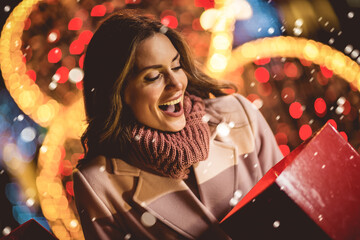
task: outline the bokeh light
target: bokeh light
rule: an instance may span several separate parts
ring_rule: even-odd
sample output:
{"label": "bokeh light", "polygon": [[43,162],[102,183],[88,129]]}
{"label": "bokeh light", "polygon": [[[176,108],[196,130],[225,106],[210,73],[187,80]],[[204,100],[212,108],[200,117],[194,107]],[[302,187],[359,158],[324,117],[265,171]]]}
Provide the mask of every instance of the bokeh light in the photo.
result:
{"label": "bokeh light", "polygon": [[164,16],[161,20],[161,23],[164,25],[174,29],[177,28],[178,24],[178,21],[176,17],[171,15],[166,15],[168,16]]}
{"label": "bokeh light", "polygon": [[211,57],[209,63],[210,61],[210,70],[211,68],[213,72],[221,72],[226,68],[227,60],[226,56],[222,55],[223,54],[218,54],[216,53]]}
{"label": "bokeh light", "polygon": [[286,87],[282,89],[281,93],[281,97],[284,102],[288,104],[292,103],[295,99],[295,91],[290,87]]}
{"label": "bokeh light", "polygon": [[254,73],[256,80],[257,80],[262,83],[267,83],[265,82],[269,81],[270,76],[268,71],[267,69],[263,67],[260,67],[256,69]]}
{"label": "bokeh light", "polygon": [[208,30],[215,26],[215,24],[217,20],[219,12],[218,10],[212,8],[203,12],[201,16],[200,17],[200,22],[201,26],[204,30]]}
{"label": "bokeh light", "polygon": [[51,63],[56,63],[60,61],[62,57],[62,53],[61,49],[56,47],[49,51],[48,56],[48,61]]}
{"label": "bokeh light", "polygon": [[326,109],[327,109],[325,100],[322,98],[317,98],[314,103],[314,107],[317,114],[317,115],[322,116],[325,112],[326,114]]}
{"label": "bokeh light", "polygon": [[83,24],[83,22],[81,18],[77,17],[76,17],[72,19],[71,19],[68,24],[68,29],[71,30],[80,30]]}
{"label": "bokeh light", "polygon": [[106,11],[106,7],[103,5],[97,5],[93,7],[90,13],[91,16],[94,17],[101,17],[105,15]]}
{"label": "bokeh light", "polygon": [[54,76],[56,75],[56,79],[55,81],[59,83],[64,83],[68,80],[69,74],[69,69],[63,66],[59,68],[58,68]]}
{"label": "bokeh light", "polygon": [[74,40],[70,45],[69,49],[70,53],[70,54],[74,55],[78,55],[83,53],[85,47],[83,43],[79,40]]}
{"label": "bokeh light", "polygon": [[290,115],[295,119],[299,119],[302,116],[303,112],[302,106],[299,102],[295,102],[291,104],[290,103],[289,111]]}
{"label": "bokeh light", "polygon": [[296,65],[294,63],[290,62],[284,64],[284,72],[286,76],[292,78],[297,77],[298,73],[298,69]]}
{"label": "bokeh light", "polygon": [[307,139],[312,135],[312,131],[311,127],[307,124],[305,124],[301,126],[299,130],[299,135],[301,140],[303,140],[303,141]]}
{"label": "bokeh light", "polygon": [[55,43],[61,38],[60,33],[61,32],[57,29],[54,29],[50,31],[47,37],[47,41],[50,43]]}
{"label": "bokeh light", "polygon": [[290,149],[288,145],[279,145],[279,148],[283,155],[286,156],[290,153]]}

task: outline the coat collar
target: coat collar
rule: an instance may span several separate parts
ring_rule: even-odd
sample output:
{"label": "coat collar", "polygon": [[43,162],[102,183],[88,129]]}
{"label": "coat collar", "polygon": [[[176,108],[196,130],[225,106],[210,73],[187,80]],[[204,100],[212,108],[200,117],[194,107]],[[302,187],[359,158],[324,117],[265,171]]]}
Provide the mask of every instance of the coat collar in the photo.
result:
{"label": "coat collar", "polygon": [[[119,159],[112,159],[114,174],[132,176],[139,178],[135,192],[133,196],[133,200],[170,227],[188,238],[197,238],[203,231],[209,227],[209,224],[215,224],[219,223],[211,210],[214,206],[213,197],[214,194],[221,194],[225,196],[232,195],[236,187],[236,167],[237,163],[236,152],[236,148],[226,143],[222,143],[213,139],[210,142],[210,150],[208,159],[200,162],[194,166],[194,170],[200,195],[200,200],[195,196],[183,180],[173,179],[156,175],[139,169],[126,163]],[[205,187],[204,183],[209,181],[223,171],[230,168],[233,169],[227,177],[230,181],[223,181],[224,185],[221,189],[217,189]]]}

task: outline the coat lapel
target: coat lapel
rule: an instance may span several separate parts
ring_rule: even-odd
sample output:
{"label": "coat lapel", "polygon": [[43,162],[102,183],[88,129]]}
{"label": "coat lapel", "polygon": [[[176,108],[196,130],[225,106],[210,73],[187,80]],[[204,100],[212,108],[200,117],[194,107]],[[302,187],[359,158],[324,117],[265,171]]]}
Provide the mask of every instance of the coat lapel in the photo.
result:
{"label": "coat lapel", "polygon": [[235,147],[218,141],[211,141],[209,157],[206,161],[199,162],[194,168],[195,175],[198,183],[198,187],[201,201],[213,214],[217,218],[220,220],[225,214],[231,210],[231,206],[229,204],[229,200],[233,197],[234,193],[237,189],[237,151]]}
{"label": "coat lapel", "polygon": [[[236,151],[235,147],[215,140],[211,140],[210,143],[210,150],[208,159],[200,162],[194,165],[194,169],[197,181],[200,186],[204,183],[211,179],[223,171],[229,168],[234,168],[235,165],[237,165]],[[235,171],[232,172],[235,174]]]}
{"label": "coat lapel", "polygon": [[[219,219],[231,209],[229,202],[237,187],[236,181],[237,167],[236,148],[232,145],[212,140],[208,159],[200,162],[194,166],[194,170],[200,195],[200,201],[191,191],[184,181],[163,177],[143,171],[140,172],[137,188],[132,199],[139,204],[149,212],[173,229],[190,238],[197,238],[211,225],[217,223]],[[220,175],[221,179],[212,180]],[[223,195],[223,199],[218,197]]]}
{"label": "coat lapel", "polygon": [[211,213],[196,197],[190,190],[186,184],[181,180],[172,179],[155,175],[150,173],[141,171],[136,191],[133,197],[133,200],[144,208],[150,213],[167,225],[181,234],[191,239],[199,237],[209,226],[217,221]]}
{"label": "coat lapel", "polygon": [[[242,176],[238,176],[239,156],[245,154],[252,152],[255,148],[254,143],[254,139],[250,125],[246,122],[242,124],[235,124],[231,127],[229,127],[231,124],[224,122],[217,122],[213,119],[211,126],[212,138],[210,141],[210,150],[208,160],[200,162],[193,167],[198,184],[200,198],[202,202],[214,215],[218,219],[222,219],[227,214],[240,198],[238,193],[241,193],[238,180]],[[227,134],[223,134],[221,129],[228,128]],[[217,126],[221,126],[219,130]]]}

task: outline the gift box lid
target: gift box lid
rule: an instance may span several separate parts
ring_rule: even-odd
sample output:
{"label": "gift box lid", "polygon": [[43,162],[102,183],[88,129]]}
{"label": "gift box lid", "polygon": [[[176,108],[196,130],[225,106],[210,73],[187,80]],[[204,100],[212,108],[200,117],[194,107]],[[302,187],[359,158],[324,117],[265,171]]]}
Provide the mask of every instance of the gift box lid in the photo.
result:
{"label": "gift box lid", "polygon": [[275,183],[325,232],[333,239],[360,239],[360,156],[342,136],[338,133],[336,129],[329,124],[327,124],[310,139],[303,143],[270,170],[266,174],[259,182],[238,204],[222,221],[226,219],[254,198],[272,184]]}

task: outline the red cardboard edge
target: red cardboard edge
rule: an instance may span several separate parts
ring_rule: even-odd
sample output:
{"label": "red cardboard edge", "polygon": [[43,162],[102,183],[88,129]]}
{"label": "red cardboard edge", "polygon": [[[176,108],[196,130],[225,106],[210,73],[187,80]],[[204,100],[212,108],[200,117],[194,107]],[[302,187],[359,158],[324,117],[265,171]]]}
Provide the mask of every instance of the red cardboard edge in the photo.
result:
{"label": "red cardboard edge", "polygon": [[280,161],[267,172],[258,182],[241,200],[220,222],[220,224],[248,203],[255,198],[263,191],[268,187],[275,182],[276,179],[281,173],[293,160],[304,148],[321,130],[329,125],[332,127],[328,122],[316,133],[310,138],[305,141],[296,148],[289,154]]}

